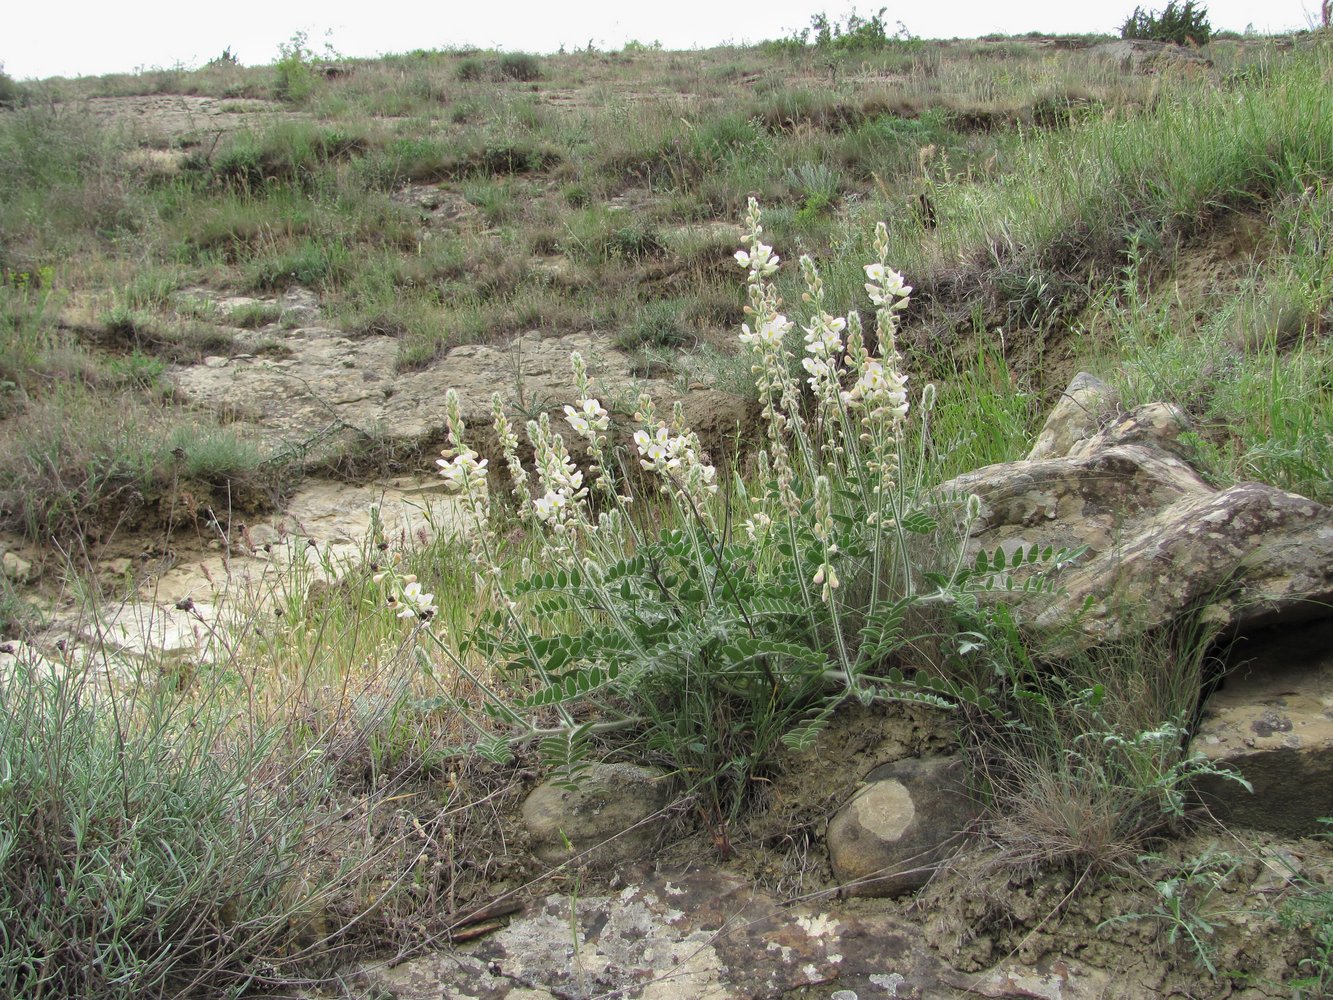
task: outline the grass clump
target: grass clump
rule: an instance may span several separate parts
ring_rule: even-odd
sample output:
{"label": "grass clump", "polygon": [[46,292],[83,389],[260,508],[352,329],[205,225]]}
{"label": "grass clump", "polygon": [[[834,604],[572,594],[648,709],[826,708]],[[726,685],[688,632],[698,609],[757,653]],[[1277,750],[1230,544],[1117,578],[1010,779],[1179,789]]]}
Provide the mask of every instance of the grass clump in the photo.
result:
{"label": "grass clump", "polygon": [[[171,506],[174,490],[187,481],[208,493],[212,487],[239,505],[261,507],[271,500],[264,485],[269,475],[260,452],[229,429],[190,421],[173,427],[171,417],[159,405],[129,394],[112,414],[106,412],[93,391],[76,385],[29,401],[21,412],[9,420],[4,428],[5,450],[0,465],[0,510],[5,524],[38,541],[86,539],[105,540],[115,531],[161,517],[174,518]],[[126,373],[127,383],[154,379],[151,364],[141,362]]]}
{"label": "grass clump", "polygon": [[283,308],[279,303],[258,301],[234,306],[229,312],[226,318],[229,323],[245,329],[257,329],[278,322],[282,319]]}
{"label": "grass clump", "polygon": [[[1333,314],[1327,246],[1333,234],[1333,203],[1322,183],[1278,204],[1270,215],[1276,243],[1262,264],[1238,261],[1239,277],[1189,304],[1198,313],[1185,319],[1178,292],[1171,294],[1169,280],[1154,289],[1136,267],[1127,268],[1114,304],[1103,311],[1125,361],[1119,380],[1130,405],[1165,398],[1183,407],[1195,425],[1189,437],[1199,465],[1221,485],[1256,478],[1328,503],[1333,494],[1329,471],[1333,456],[1333,398],[1327,374],[1333,360],[1326,336]],[[1192,328],[1182,337],[1177,329],[1186,322]]]}
{"label": "grass clump", "polygon": [[616,344],[623,349],[650,348],[669,348],[678,349],[688,345],[694,338],[686,314],[690,307],[690,302],[678,299],[666,299],[647,303],[628,326],[616,339]]}
{"label": "grass clump", "polygon": [[112,692],[70,666],[21,661],[0,678],[0,921],[0,992],[15,997],[233,996],[254,983],[280,983],[294,974],[289,958],[304,946],[325,960],[336,947],[327,935],[311,936],[311,920],[331,911],[324,893],[346,877],[319,857],[321,809],[332,775],[317,743],[307,755],[286,753],[283,728],[252,719],[249,729],[227,729],[229,715],[222,697],[195,699],[143,676]]}
{"label": "grass clump", "polygon": [[525,53],[506,53],[499,58],[497,67],[499,75],[503,78],[520,82],[531,82],[541,79],[542,75],[540,60],[535,56]]}
{"label": "grass clump", "polygon": [[28,665],[0,679],[0,739],[6,768],[0,788],[0,823],[8,834],[0,840],[0,910],[6,931],[0,946],[0,990],[9,996],[172,996],[191,987],[222,996],[266,971],[264,956],[275,957],[288,932],[289,898],[303,863],[298,849],[310,811],[271,774],[266,784],[256,780],[268,769],[263,760],[273,748],[264,737],[249,745],[233,745],[234,756],[219,755],[217,723],[164,697],[134,696],[114,711],[96,702],[111,698],[65,673]]}
{"label": "grass clump", "polygon": [[487,58],[479,56],[469,56],[459,62],[455,71],[456,78],[461,82],[474,83],[488,81],[509,81],[531,83],[543,78],[540,58],[527,53],[506,53],[494,58]]}
{"label": "grass clump", "polygon": [[1098,872],[1134,873],[1137,860],[1152,845],[1183,826],[1193,777],[1217,773],[1245,785],[1242,778],[1189,751],[1187,737],[1204,683],[1218,670],[1210,637],[1196,622],[1182,621],[1174,627],[1111,642],[1065,656],[1038,653],[1005,607],[988,612],[982,630],[990,639],[977,653],[978,684],[992,691],[1009,716],[1000,724],[979,717],[963,730],[996,810],[989,832],[999,850],[993,864],[1029,872],[1070,869],[1081,879]]}

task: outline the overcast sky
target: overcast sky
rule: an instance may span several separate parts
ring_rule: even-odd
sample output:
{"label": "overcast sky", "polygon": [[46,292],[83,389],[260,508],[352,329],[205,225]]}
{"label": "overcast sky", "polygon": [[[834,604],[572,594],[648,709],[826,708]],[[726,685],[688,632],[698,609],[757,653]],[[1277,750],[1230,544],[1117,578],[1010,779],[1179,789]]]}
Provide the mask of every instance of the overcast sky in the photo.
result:
{"label": "overcast sky", "polygon": [[[615,49],[631,38],[677,50],[782,37],[809,24],[810,14],[823,9],[839,20],[853,5],[812,0],[722,0],[651,0],[571,2],[567,0],[433,0],[429,3],[371,3],[366,0],[71,0],[42,3],[12,0],[0,20],[0,61],[15,79],[85,75],[180,65],[195,68],[229,48],[247,65],[272,63],[280,43],[301,29],[319,49],[327,39],[339,54],[358,56],[467,45],[536,52],[581,48],[591,42],[600,49]],[[889,6],[886,21],[902,20],[912,33],[927,38],[971,37],[992,32],[1111,32],[1132,10],[1136,0],[937,0],[931,3]],[[1310,26],[1318,21],[1318,0],[1216,0],[1206,4],[1214,28],[1274,32]],[[860,3],[862,15],[876,11],[881,2]],[[1139,0],[1147,9],[1165,7],[1165,0]]]}

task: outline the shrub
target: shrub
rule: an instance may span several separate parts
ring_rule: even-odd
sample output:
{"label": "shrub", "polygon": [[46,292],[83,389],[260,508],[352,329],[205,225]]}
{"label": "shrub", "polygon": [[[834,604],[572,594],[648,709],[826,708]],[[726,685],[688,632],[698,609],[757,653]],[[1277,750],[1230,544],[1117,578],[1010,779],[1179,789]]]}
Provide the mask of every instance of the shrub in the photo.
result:
{"label": "shrub", "polygon": [[3,63],[0,63],[0,108],[9,108],[16,107],[26,102],[27,98],[26,90],[13,80],[8,74],[3,71]]}
{"label": "shrub", "polygon": [[1138,6],[1122,25],[1121,34],[1122,39],[1143,39],[1170,42],[1180,45],[1190,44],[1203,45],[1210,40],[1212,29],[1207,17],[1207,8],[1196,7],[1195,0],[1187,0],[1182,4],[1170,0],[1163,11],[1146,12]]}
{"label": "shrub", "polygon": [[534,82],[542,78],[541,64],[536,56],[525,53],[505,53],[497,59],[485,59],[475,56],[466,58],[459,62],[455,71],[456,78],[463,82],[479,82],[487,80],[503,81]]}
{"label": "shrub", "polygon": [[307,34],[297,31],[288,42],[279,44],[279,58],[274,64],[275,73],[274,96],[279,99],[298,103],[306,99],[314,89],[316,78],[311,65],[313,54],[307,45]]}
{"label": "shrub", "polygon": [[498,73],[503,78],[523,82],[532,82],[540,79],[542,75],[540,63],[535,56],[525,53],[508,53],[501,56],[498,63]]}
{"label": "shrub", "polygon": [[[595,396],[583,358],[572,357],[579,398],[564,411],[592,466],[586,481],[546,413],[527,423],[536,476],[522,464],[516,435],[496,396],[493,429],[509,469],[516,511],[541,544],[528,573],[516,585],[506,585],[484,461],[468,446],[457,394],[445,399],[450,449],[438,464],[461,500],[479,588],[496,603],[457,646],[430,632],[434,598],[409,578],[382,577],[396,603],[454,672],[476,683],[490,716],[477,750],[498,760],[507,758],[511,741],[539,740],[545,760],[563,780],[574,781],[600,741],[664,763],[676,775],[725,849],[725,830],[781,746],[806,747],[836,708],[849,700],[989,703],[985,695],[935,674],[906,675],[898,660],[920,611],[953,607],[1018,570],[1061,556],[1033,551],[987,554],[975,565],[960,565],[957,545],[978,505],[933,497],[919,480],[920,459],[903,448],[909,403],[895,337],[911,289],[887,265],[887,230],[878,228],[866,286],[877,312],[872,350],[855,311],[842,318],[828,314],[823,282],[811,259],[801,260],[809,307],[802,364],[796,365],[787,343],[797,326],[783,314],[772,279],[780,263],[762,237],[758,206],[751,198],[745,250],[735,256],[748,273],[748,319],[740,337],[755,370],[767,441],[755,490],[719,475],[679,409],[662,420],[646,395],[638,401],[632,457],[611,451],[609,414]],[[493,690],[472,666],[493,663],[522,691],[516,703]],[[632,478],[645,486],[633,503],[623,493]],[[920,418],[927,420],[935,390],[926,388]],[[1039,574],[1023,585],[1042,587]]]}
{"label": "shrub", "polygon": [[464,82],[476,82],[486,79],[486,62],[478,58],[466,58],[459,63],[456,72],[457,80]]}
{"label": "shrub", "polygon": [[899,21],[895,32],[889,32],[884,18],[887,8],[883,7],[866,19],[852,10],[841,23],[822,12],[811,17],[811,28],[795,32],[787,39],[765,43],[765,48],[775,53],[788,54],[803,50],[811,40],[819,51],[842,53],[862,53],[881,50],[894,46],[919,47],[922,43]]}

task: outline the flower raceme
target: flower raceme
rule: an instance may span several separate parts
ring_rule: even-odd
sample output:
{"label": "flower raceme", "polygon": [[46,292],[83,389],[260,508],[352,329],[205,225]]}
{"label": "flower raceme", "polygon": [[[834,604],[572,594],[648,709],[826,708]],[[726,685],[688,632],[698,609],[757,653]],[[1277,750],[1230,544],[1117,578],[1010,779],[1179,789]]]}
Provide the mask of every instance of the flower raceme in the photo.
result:
{"label": "flower raceme", "polygon": [[912,287],[905,285],[903,275],[889,268],[881,262],[865,265],[865,271],[868,279],[865,288],[873,304],[879,307],[900,311],[907,307]]}
{"label": "flower raceme", "polygon": [[860,375],[850,388],[842,393],[842,402],[849,408],[864,404],[871,409],[885,408],[887,412],[900,419],[906,416],[909,405],[906,390],[907,375],[886,369],[882,363],[870,358],[864,364]]}
{"label": "flower raceme", "polygon": [[594,432],[607,430],[609,426],[609,414],[596,398],[586,398],[578,401],[577,408],[568,404],[563,407],[567,422],[576,433],[585,438],[591,438]]}
{"label": "flower raceme", "polygon": [[742,250],[736,252],[735,257],[740,266],[749,269],[753,278],[762,278],[769,277],[777,272],[780,261],[779,255],[773,254],[771,246],[764,244],[756,239],[753,243],[749,252]]}
{"label": "flower raceme", "polygon": [[444,479],[450,491],[467,495],[484,495],[487,487],[487,459],[479,459],[476,452],[466,447],[456,457],[436,459],[436,463],[440,468],[440,474]]}
{"label": "flower raceme", "polygon": [[697,439],[691,434],[672,434],[666,425],[659,425],[651,432],[642,429],[634,433],[633,439],[640,458],[640,465],[646,470],[652,471],[665,478],[675,478],[685,484],[692,485],[714,494],[717,490],[715,467],[699,458]]}
{"label": "flower raceme", "polygon": [[794,324],[781,314],[775,314],[758,325],[753,331],[748,324],[742,324],[742,332],[739,339],[742,344],[749,346],[759,346],[774,347],[782,344],[787,333],[792,329]]}
{"label": "flower raceme", "polygon": [[845,318],[832,316],[821,311],[808,328],[804,326],[806,351],[817,358],[835,358],[843,348],[842,335],[848,326]]}

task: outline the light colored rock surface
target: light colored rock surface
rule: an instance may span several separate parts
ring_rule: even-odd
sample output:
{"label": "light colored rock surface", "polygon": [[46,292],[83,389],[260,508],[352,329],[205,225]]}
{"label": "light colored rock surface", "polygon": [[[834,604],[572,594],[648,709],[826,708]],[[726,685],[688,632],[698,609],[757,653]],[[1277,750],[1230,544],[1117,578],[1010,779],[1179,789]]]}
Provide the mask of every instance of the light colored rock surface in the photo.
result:
{"label": "light colored rock surface", "polygon": [[294,495],[286,511],[250,525],[237,522],[214,524],[213,535],[182,541],[174,559],[166,566],[137,565],[124,557],[107,561],[104,569],[121,578],[142,570],[142,583],[127,599],[60,613],[42,641],[45,647],[61,639],[100,651],[127,665],[142,660],[211,662],[227,655],[229,627],[246,622],[255,610],[285,606],[317,582],[332,583],[374,556],[373,526],[377,524],[380,538],[394,547],[424,544],[440,533],[456,532],[459,526],[456,503],[444,493],[442,480],[401,477],[383,482],[357,485],[312,480]]}
{"label": "light colored rock surface", "polygon": [[660,770],[620,763],[594,763],[578,781],[576,789],[564,788],[549,781],[533,790],[523,804],[522,817],[529,834],[532,851],[544,864],[557,865],[573,860],[575,864],[603,870],[643,858],[652,852],[661,840],[668,818],[664,813],[671,800],[672,787],[668,778]]}
{"label": "light colored rock surface", "polygon": [[979,813],[963,784],[965,771],[958,758],[910,758],[874,769],[856,795],[828,821],[827,844],[834,872],[847,894],[858,896],[895,896],[924,886],[941,861],[956,851]]}
{"label": "light colored rock surface", "polygon": [[1093,437],[1119,413],[1119,397],[1115,389],[1090,373],[1078,373],[1053,408],[1027,457],[1029,461],[1066,457],[1076,444]]}
{"label": "light colored rock surface", "polygon": [[360,970],[355,996],[376,996],[384,989],[399,1000],[477,997],[498,1000],[555,996],[568,1000],[621,997],[651,1000],[752,1000],[782,997],[947,1000],[980,994],[991,997],[1044,997],[1077,1000],[1135,997],[1133,990],[1119,989],[1110,975],[1057,956],[1031,967],[1011,962],[991,972],[965,976],[946,967],[925,945],[917,923],[889,908],[830,908],[815,902],[785,906],[748,882],[710,869],[672,875],[634,871],[635,882],[616,894],[593,896],[550,895],[494,934],[443,953],[425,956],[392,968],[367,965]]}
{"label": "light colored rock surface", "polygon": [[1326,622],[1300,629],[1275,630],[1238,643],[1231,656],[1239,662],[1206,704],[1192,747],[1214,761],[1236,770],[1254,786],[1252,796],[1234,782],[1209,777],[1199,782],[1200,797],[1224,822],[1291,835],[1309,835],[1325,829],[1319,819],[1333,815],[1333,623]]}
{"label": "light colored rock surface", "polygon": [[1333,511],[1323,505],[1262,484],[1246,483],[1215,491],[1183,460],[1180,435],[1189,425],[1179,410],[1155,403],[1122,416],[1091,437],[1072,444],[1066,457],[990,466],[956,478],[942,488],[946,494],[979,496],[983,506],[969,543],[970,553],[1022,546],[1087,547],[1086,556],[1055,578],[1061,593],[1028,603],[1027,619],[1054,635],[1073,621],[1084,642],[1150,629],[1192,608],[1206,607],[1210,620],[1240,632],[1278,620],[1320,617],[1333,599]]}
{"label": "light colored rock surface", "polygon": [[623,418],[633,411],[639,391],[649,391],[665,416],[676,397],[670,384],[660,380],[638,380],[632,373],[633,359],[596,336],[581,334],[545,338],[532,333],[503,344],[473,344],[456,347],[424,371],[395,372],[399,341],[389,337],[353,337],[328,326],[306,326],[281,334],[290,357],[248,354],[173,371],[172,378],[191,401],[226,414],[242,429],[263,437],[271,447],[299,449],[313,461],[364,440],[384,441],[394,446],[442,447],[445,435],[445,398],[448,388],[458,390],[472,446],[487,457],[498,458],[491,442],[491,395],[499,391],[517,424],[543,410],[558,412],[576,396],[569,355],[578,350],[587,359],[604,407]]}
{"label": "light colored rock surface", "polygon": [[301,120],[307,116],[288,111],[279,103],[252,99],[233,99],[181,94],[159,94],[92,98],[68,102],[64,105],[103,121],[124,127],[142,140],[185,143],[210,141],[219,134],[248,129],[258,129],[275,122]]}
{"label": "light colored rock surface", "polygon": [[1186,498],[1139,521],[1120,543],[1059,576],[1065,608],[1049,611],[1037,621],[1053,626],[1071,616],[1089,597],[1093,603],[1079,625],[1086,632],[1110,636],[1164,623],[1194,607],[1205,607],[1208,620],[1239,633],[1282,619],[1292,621],[1324,615],[1333,596],[1333,511],[1316,502],[1260,484],[1247,482],[1212,495]]}

